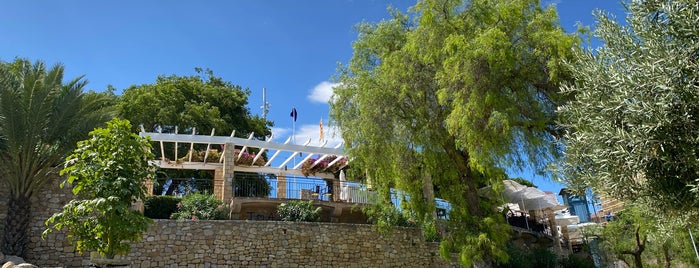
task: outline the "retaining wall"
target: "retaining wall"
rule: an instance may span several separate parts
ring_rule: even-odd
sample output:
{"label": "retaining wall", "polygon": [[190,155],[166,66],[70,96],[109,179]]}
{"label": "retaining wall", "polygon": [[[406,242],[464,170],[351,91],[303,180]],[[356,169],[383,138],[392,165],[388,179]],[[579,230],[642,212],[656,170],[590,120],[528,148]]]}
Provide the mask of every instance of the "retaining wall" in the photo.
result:
{"label": "retaining wall", "polygon": [[[340,267],[445,267],[452,266],[439,258],[437,244],[425,242],[417,228],[396,228],[390,235],[382,235],[373,230],[372,225],[358,224],[307,223],[267,221],[188,221],[156,220],[145,234],[141,242],[133,243],[131,252],[127,257],[132,260],[132,267]],[[87,257],[76,253],[63,232],[53,232],[43,240],[40,235],[45,229],[44,220],[59,209],[73,196],[68,189],[59,189],[56,181],[39,193],[33,203],[33,220],[30,227],[30,240],[29,253],[26,260],[41,267],[84,267]],[[0,186],[0,219],[3,223],[6,211],[7,190]]]}

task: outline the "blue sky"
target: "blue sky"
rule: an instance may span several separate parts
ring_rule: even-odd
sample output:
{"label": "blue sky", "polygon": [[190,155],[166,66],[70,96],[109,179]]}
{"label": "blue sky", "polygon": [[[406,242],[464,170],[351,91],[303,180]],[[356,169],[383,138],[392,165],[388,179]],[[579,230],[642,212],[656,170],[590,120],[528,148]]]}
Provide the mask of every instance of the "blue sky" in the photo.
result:
{"label": "blue sky", "polygon": [[[99,91],[103,90],[110,84],[120,91],[131,85],[153,83],[158,75],[192,75],[195,67],[210,68],[223,79],[250,89],[249,108],[253,114],[261,114],[262,88],[267,88],[267,101],[272,105],[267,119],[274,121],[275,141],[283,142],[292,132],[292,121],[289,114],[293,106],[298,110],[298,120],[294,126],[298,144],[310,139],[317,145],[320,119],[324,122],[325,136],[331,145],[337,143],[339,139],[328,126],[328,110],[327,100],[331,94],[331,77],[335,72],[338,63],[347,63],[352,54],[352,44],[357,34],[353,27],[360,22],[376,22],[390,17],[386,9],[389,5],[404,11],[416,1],[381,0],[221,1],[184,1],[172,0],[134,1],[98,1],[82,0],[60,1],[33,1],[5,0],[0,5],[0,60],[9,61],[16,57],[41,60],[50,65],[60,62],[66,66],[66,79],[82,75],[89,81],[88,88]],[[542,2],[556,4],[562,25],[568,31],[575,31],[577,22],[593,26],[592,10],[597,8],[617,14],[617,18],[623,18],[623,8],[617,0],[549,0]],[[517,175],[532,180],[542,189],[557,192],[562,186],[525,172]]]}

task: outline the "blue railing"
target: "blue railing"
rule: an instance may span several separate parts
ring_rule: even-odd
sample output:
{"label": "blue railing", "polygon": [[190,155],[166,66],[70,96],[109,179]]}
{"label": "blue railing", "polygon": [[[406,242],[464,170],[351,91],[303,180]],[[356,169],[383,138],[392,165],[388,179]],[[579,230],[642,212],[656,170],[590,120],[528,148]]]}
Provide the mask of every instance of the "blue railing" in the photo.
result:
{"label": "blue railing", "polygon": [[[350,182],[344,182],[336,186],[322,179],[292,176],[286,176],[284,198],[291,199],[315,199],[323,201],[337,201],[357,203],[369,203],[371,194],[362,184]],[[234,189],[234,195],[237,197],[251,197],[282,198],[279,193],[279,180],[274,176],[264,175],[252,173],[236,173],[233,185]]]}
{"label": "blue railing", "polygon": [[[236,172],[234,182],[234,195],[237,197],[253,197],[276,198],[333,201],[367,204],[376,199],[376,193],[368,190],[365,184],[353,182],[343,182],[336,186],[329,182],[322,179],[296,176],[287,176],[285,179],[285,196],[281,197],[278,193],[279,181],[275,176],[252,173],[240,173]],[[402,201],[411,199],[408,195],[400,191],[391,189],[391,199],[393,204],[400,209]],[[445,200],[436,198],[435,200],[438,211],[438,216],[444,218],[448,217],[448,212],[451,208],[450,204]]]}

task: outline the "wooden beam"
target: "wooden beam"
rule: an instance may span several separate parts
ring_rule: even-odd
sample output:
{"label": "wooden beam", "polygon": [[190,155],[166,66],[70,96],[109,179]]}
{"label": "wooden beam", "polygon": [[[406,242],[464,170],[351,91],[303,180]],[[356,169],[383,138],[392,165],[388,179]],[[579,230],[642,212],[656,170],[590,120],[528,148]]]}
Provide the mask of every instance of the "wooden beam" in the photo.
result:
{"label": "wooden beam", "polygon": [[[204,160],[203,158],[203,163],[207,163],[207,160],[211,144],[212,143],[208,143],[207,146],[205,153]],[[212,128],[211,135],[212,138],[214,135],[215,130],[216,129]]]}

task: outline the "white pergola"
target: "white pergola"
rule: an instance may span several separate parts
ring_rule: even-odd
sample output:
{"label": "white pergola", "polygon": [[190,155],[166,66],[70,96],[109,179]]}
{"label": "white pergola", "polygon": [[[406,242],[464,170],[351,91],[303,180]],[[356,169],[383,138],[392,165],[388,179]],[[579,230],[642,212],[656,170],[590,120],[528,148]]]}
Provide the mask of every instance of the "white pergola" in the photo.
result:
{"label": "white pergola", "polygon": [[[214,129],[210,135],[197,135],[194,128],[191,134],[179,134],[176,128],[175,133],[146,132],[142,125],[139,136],[150,137],[151,141],[159,143],[161,158],[153,162],[162,168],[175,169],[217,170],[223,167],[227,152],[230,154],[231,150],[224,150],[219,160],[213,163],[207,161],[208,155],[212,145],[222,145],[229,148],[239,147],[241,152],[246,151],[250,148],[259,149],[254,157],[253,164],[266,152],[271,155],[262,166],[253,166],[236,165],[232,168],[236,171],[266,173],[276,174],[281,173],[289,175],[303,176],[301,169],[303,163],[315,157],[312,168],[332,155],[336,157],[324,170],[331,168],[342,169],[347,165],[348,161],[341,161],[346,158],[341,143],[333,148],[325,147],[327,140],[320,146],[310,146],[310,139],[302,145],[290,144],[291,136],[283,143],[273,142],[271,136],[262,141],[253,138],[253,132],[246,138],[235,137],[235,130],[228,136],[214,136]],[[171,155],[173,160],[179,155],[177,151],[180,144],[189,144],[189,150],[184,162],[167,161],[166,156]],[[195,144],[207,145],[203,162],[192,161]],[[326,172],[319,172],[313,176],[333,180],[333,174]],[[166,152],[165,143],[174,143],[174,152]],[[305,156],[301,161],[294,161],[299,154]],[[281,155],[285,157],[278,160],[279,162],[275,162]],[[236,156],[241,157],[242,153]]]}

